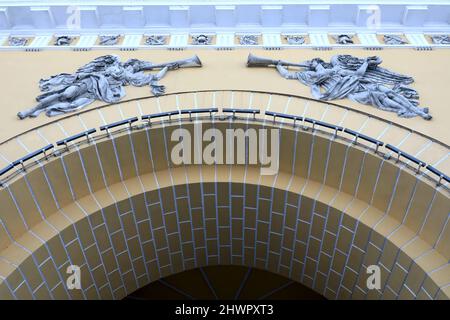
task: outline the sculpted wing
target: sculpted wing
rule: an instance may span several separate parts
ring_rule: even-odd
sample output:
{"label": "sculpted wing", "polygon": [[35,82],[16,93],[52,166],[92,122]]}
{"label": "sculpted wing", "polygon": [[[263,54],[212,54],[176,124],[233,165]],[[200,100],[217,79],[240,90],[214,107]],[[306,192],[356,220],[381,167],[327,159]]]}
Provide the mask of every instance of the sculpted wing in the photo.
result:
{"label": "sculpted wing", "polygon": [[[367,82],[385,85],[392,86],[400,84],[410,84],[414,82],[413,78],[409,76],[394,72],[380,66],[383,60],[379,57],[374,56],[369,58],[369,66],[366,71],[362,78],[362,80]],[[339,65],[341,68],[355,71],[363,64],[365,60],[349,55],[337,55],[332,57],[331,61],[333,65]]]}

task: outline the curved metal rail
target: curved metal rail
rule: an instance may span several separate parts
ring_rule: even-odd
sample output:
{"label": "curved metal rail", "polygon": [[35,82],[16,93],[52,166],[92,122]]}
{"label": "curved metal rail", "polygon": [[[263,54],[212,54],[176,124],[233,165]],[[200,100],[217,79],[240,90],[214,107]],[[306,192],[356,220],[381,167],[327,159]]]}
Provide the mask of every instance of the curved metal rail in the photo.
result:
{"label": "curved metal rail", "polygon": [[[335,107],[369,117],[404,130],[418,135],[444,147],[450,150],[450,146],[445,143],[425,134],[402,125],[385,119],[367,112],[366,112],[328,101],[326,102],[312,98],[298,95],[279,93],[273,93],[264,91],[252,90],[201,90],[197,91],[185,91],[166,94],[162,97],[186,94],[222,92],[238,92],[273,95],[295,98],[303,100],[322,104]],[[94,111],[103,109],[110,106],[125,103],[157,98],[152,95],[136,98],[124,100],[114,104],[105,104],[61,117],[59,117],[54,120],[49,121],[43,124],[22,132],[7,139],[1,142],[0,143],[0,147],[5,144],[21,136],[47,126],[71,118]],[[231,109],[238,109],[234,108],[228,108]]]}
{"label": "curved metal rail", "polygon": [[[420,168],[425,167],[436,176],[436,184],[440,187],[442,180],[450,183],[450,177],[428,164],[390,144],[385,144],[384,142],[343,127],[314,119],[288,114],[266,111],[265,115],[272,116],[275,124],[277,117],[292,120],[291,126],[295,128],[297,124],[297,121],[301,121],[303,130],[309,130],[305,123],[311,124],[311,131],[317,130],[316,126],[327,128],[333,130],[332,138],[345,138],[338,135],[339,132],[344,132],[354,137],[351,143],[358,144],[358,138],[362,139],[375,145],[374,152],[379,153],[379,148],[383,146],[387,149],[397,154],[395,163],[399,163],[402,157],[418,165],[415,171],[416,174],[420,173]],[[138,117],[134,117],[100,126],[100,131],[106,131],[106,135],[94,136],[93,140],[106,137],[110,138],[113,133],[118,132],[123,132],[123,128],[111,133],[109,130],[115,128],[125,125],[129,125],[127,130],[139,129],[152,126],[150,120],[152,119],[168,117],[165,122],[182,121],[182,117],[175,120],[171,117],[175,115],[189,114],[189,121],[193,121],[192,114],[209,113],[208,119],[215,119],[214,113],[218,112],[218,108],[204,108],[202,109],[185,109],[145,115],[141,116],[141,120],[144,124],[132,126],[134,123],[139,121]],[[0,170],[0,179],[9,172],[20,165],[20,168],[0,182],[1,187],[6,182],[16,176],[18,172],[24,172],[34,164],[24,165],[26,161],[36,158],[42,154],[45,155],[33,163],[36,164],[43,160],[47,160],[51,157],[46,152],[54,148],[54,144],[49,144],[9,164],[4,168]],[[56,142],[56,146],[63,146],[65,147],[52,153],[52,157],[57,157],[70,150],[68,143],[84,137],[87,139],[77,144],[90,143],[92,136],[97,130],[94,128],[88,130]],[[222,112],[225,114],[232,113],[231,120],[240,119],[236,117],[236,113],[253,114],[252,121],[265,123],[264,119],[256,119],[254,115],[260,113],[260,109],[245,109],[223,108]],[[382,153],[386,159],[390,158],[386,153]],[[320,131],[325,134],[331,134],[326,131]],[[443,187],[448,190],[446,186]]]}

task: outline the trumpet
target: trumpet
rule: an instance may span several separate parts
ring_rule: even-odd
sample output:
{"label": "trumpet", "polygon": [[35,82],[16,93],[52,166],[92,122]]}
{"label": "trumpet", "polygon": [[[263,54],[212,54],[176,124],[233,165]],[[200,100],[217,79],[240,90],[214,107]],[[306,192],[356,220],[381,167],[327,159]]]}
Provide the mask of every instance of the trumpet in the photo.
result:
{"label": "trumpet", "polygon": [[293,63],[281,60],[277,60],[273,59],[259,57],[254,55],[250,53],[248,57],[247,63],[247,67],[264,67],[275,66],[279,64],[286,66],[301,67],[309,67],[309,65],[305,64],[297,63]]}
{"label": "trumpet", "polygon": [[161,69],[167,66],[170,69],[175,69],[179,67],[201,67],[202,65],[201,61],[197,55],[195,55],[190,58],[165,63],[157,64],[152,64],[150,63],[146,65],[142,68],[142,70],[146,70]]}

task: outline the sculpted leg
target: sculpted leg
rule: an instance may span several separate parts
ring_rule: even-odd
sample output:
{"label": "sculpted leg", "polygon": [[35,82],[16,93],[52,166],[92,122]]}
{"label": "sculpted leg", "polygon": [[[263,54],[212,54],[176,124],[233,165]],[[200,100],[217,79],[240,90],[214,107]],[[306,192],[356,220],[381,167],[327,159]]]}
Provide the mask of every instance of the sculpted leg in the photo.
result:
{"label": "sculpted leg", "polygon": [[62,94],[62,96],[63,100],[67,100],[69,101],[75,98],[86,91],[82,89],[86,89],[85,86],[77,86],[73,85],[66,88]]}
{"label": "sculpted leg", "polygon": [[46,109],[46,115],[50,117],[59,115],[67,113],[74,112],[90,104],[94,101],[94,99],[86,98],[82,97],[77,99],[72,102],[62,102],[51,106]]}
{"label": "sculpted leg", "polygon": [[86,88],[78,86],[70,86],[61,93],[53,94],[46,97],[40,100],[38,104],[34,107],[18,113],[17,116],[21,119],[28,117],[35,117],[44,111],[46,111],[48,108],[59,104],[60,101],[67,101],[67,104],[70,105],[70,101],[79,95],[85,92]]}
{"label": "sculpted leg", "polygon": [[390,98],[388,98],[383,102],[387,102],[388,107],[398,108],[397,114],[401,117],[407,118],[411,118],[417,116],[417,115],[422,117],[422,118],[426,120],[431,120],[432,116],[426,113],[423,109],[409,105],[405,106]]}
{"label": "sculpted leg", "polygon": [[397,113],[401,111],[397,108],[392,106],[375,106],[381,110],[386,111],[393,112]]}
{"label": "sculpted leg", "polygon": [[429,110],[428,108],[421,108],[411,104],[407,99],[402,96],[396,95],[392,98],[393,101],[405,106],[408,106],[404,108],[408,111],[406,112],[409,113],[413,114],[413,116],[418,115],[422,117],[422,118],[426,120],[430,120],[432,117],[428,114]]}
{"label": "sculpted leg", "polygon": [[34,107],[17,113],[17,116],[21,119],[23,119],[27,117],[34,117],[41,113],[43,111],[50,105],[59,100],[61,94],[55,94],[48,96],[39,101],[39,103]]}

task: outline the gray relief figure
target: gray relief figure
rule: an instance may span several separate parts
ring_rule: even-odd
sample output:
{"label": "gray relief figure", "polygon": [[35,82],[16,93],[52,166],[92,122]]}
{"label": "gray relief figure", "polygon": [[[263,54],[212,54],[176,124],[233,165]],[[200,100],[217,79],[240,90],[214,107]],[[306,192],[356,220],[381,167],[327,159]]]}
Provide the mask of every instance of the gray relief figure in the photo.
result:
{"label": "gray relief figure", "polygon": [[[124,86],[131,85],[139,87],[149,85],[153,94],[157,96],[164,94],[165,86],[157,84],[169,70],[173,70],[183,67],[202,67],[201,60],[196,56],[182,60],[159,64],[154,64],[136,59],[131,59],[123,63],[117,55],[106,55],[97,58],[80,68],[74,74],[62,73],[46,79],[41,79],[39,83],[40,90],[44,93],[36,97],[37,105],[27,110],[19,112],[17,116],[21,119],[28,117],[35,117],[44,111],[48,117],[76,111],[90,104],[96,100],[100,100],[109,103],[115,103],[121,100],[125,95]],[[160,70],[153,74],[143,72],[151,70]]]}
{"label": "gray relief figure", "polygon": [[99,45],[106,46],[108,46],[117,45],[120,39],[120,35],[101,35],[99,38]]}
{"label": "gray relief figure", "polygon": [[305,37],[300,35],[287,35],[283,38],[285,38],[288,43],[288,44],[293,45],[298,45],[305,44]]}
{"label": "gray relief figure", "polygon": [[54,43],[55,46],[67,46],[71,44],[73,42],[74,38],[69,36],[57,36]]}
{"label": "gray relief figure", "polygon": [[212,42],[212,36],[202,34],[200,35],[192,35],[192,44],[195,45],[210,45]]}
{"label": "gray relief figure", "polygon": [[258,36],[254,35],[241,35],[243,36],[239,36],[239,43],[242,45],[258,45]]}
{"label": "gray relief figure", "polygon": [[383,38],[384,43],[390,45],[402,45],[407,44],[407,41],[403,40],[404,39],[400,36],[398,35],[384,35]]}
{"label": "gray relief figure", "polygon": [[450,36],[448,35],[432,35],[431,38],[434,44],[438,44],[449,45],[450,43]]}
{"label": "gray relief figure", "polygon": [[24,37],[9,37],[8,42],[9,46],[24,46],[28,43],[28,39]]}
{"label": "gray relief figure", "polygon": [[341,34],[333,37],[335,40],[337,45],[338,44],[344,44],[342,45],[348,44],[352,44],[354,43],[352,38],[354,37],[351,35],[345,34]]}
{"label": "gray relief figure", "polygon": [[[419,96],[416,90],[408,86],[414,81],[411,77],[399,74],[380,67],[382,60],[375,56],[362,59],[348,55],[334,55],[329,63],[317,58],[300,63],[291,63],[280,60],[267,59],[249,55],[247,66],[251,67],[268,66],[275,66],[280,75],[287,79],[295,79],[310,87],[313,98],[325,101],[347,98],[362,104],[371,105],[382,110],[394,112],[400,117],[409,118],[419,116],[427,120],[431,119],[428,108],[419,107]],[[299,67],[300,71],[290,72],[288,66]]]}
{"label": "gray relief figure", "polygon": [[161,35],[151,35],[146,37],[145,42],[146,45],[150,45],[154,46],[161,45],[165,45],[167,42],[167,36]]}

